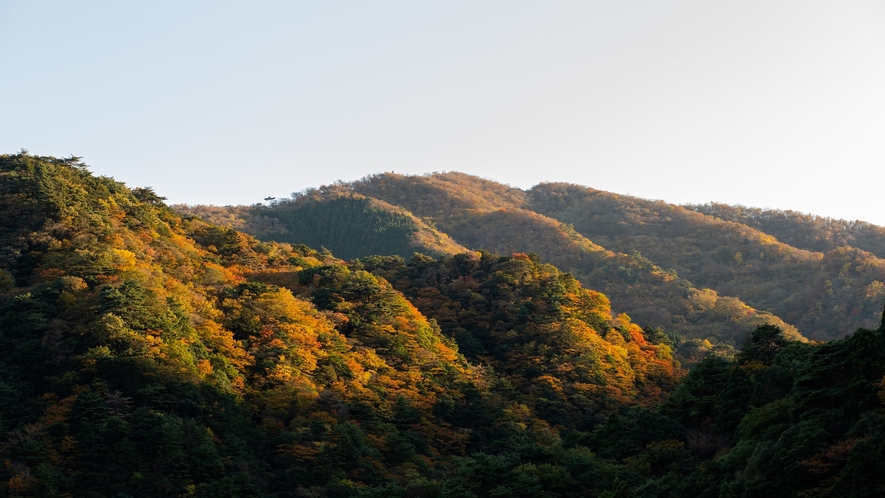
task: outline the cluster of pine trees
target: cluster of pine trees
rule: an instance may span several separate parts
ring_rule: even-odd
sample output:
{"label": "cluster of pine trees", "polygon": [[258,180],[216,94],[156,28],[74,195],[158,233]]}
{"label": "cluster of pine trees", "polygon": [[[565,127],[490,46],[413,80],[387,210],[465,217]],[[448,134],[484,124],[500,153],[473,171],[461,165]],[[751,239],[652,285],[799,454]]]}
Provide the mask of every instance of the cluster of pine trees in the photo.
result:
{"label": "cluster of pine trees", "polygon": [[[383,244],[385,232],[397,241],[392,255],[362,257],[348,262],[303,244],[261,241],[231,228],[174,211],[150,188],[131,189],[109,178],[93,176],[77,158],[62,159],[17,154],[0,156],[0,343],[0,494],[8,496],[140,497],[157,496],[256,497],[463,496],[635,497],[670,496],[874,496],[885,491],[885,410],[885,330],[862,330],[830,344],[803,341],[776,322],[756,328],[739,354],[710,354],[687,374],[676,357],[680,338],[612,311],[608,296],[528,252],[465,252],[422,219],[349,193],[299,200],[262,210],[266,227],[279,233],[309,226],[311,213],[349,230],[348,213],[370,213],[386,231],[363,234]],[[399,256],[421,231],[443,250],[429,255]],[[252,210],[227,220],[252,220]],[[587,252],[607,252],[580,240]]]}

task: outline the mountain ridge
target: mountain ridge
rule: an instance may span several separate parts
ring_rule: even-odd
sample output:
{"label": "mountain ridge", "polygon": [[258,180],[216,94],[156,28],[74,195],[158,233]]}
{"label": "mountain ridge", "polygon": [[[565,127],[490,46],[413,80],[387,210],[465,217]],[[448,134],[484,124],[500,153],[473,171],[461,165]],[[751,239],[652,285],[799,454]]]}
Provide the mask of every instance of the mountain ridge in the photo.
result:
{"label": "mountain ridge", "polygon": [[[676,268],[678,273],[697,285],[712,288],[725,294],[739,296],[755,307],[768,310],[797,325],[811,337],[821,339],[825,330],[862,327],[875,328],[878,295],[867,300],[869,304],[855,314],[865,318],[853,320],[844,310],[840,315],[827,291],[834,288],[835,292],[852,294],[842,298],[843,302],[862,303],[868,293],[885,280],[885,261],[861,249],[838,247],[824,253],[796,248],[752,227],[691,211],[676,205],[612,194],[567,184],[541,184],[530,191],[539,210],[565,222],[573,223],[578,230],[620,252],[638,251],[664,266]],[[779,297],[780,292],[792,294]]]}
{"label": "mountain ridge", "polygon": [[[794,324],[812,339],[831,339],[830,331],[874,326],[880,319],[877,300],[885,295],[885,260],[862,249],[833,246],[826,252],[794,247],[755,227],[688,207],[605,192],[568,183],[543,183],[525,191],[489,180],[457,172],[422,175],[379,174],[348,184],[338,184],[336,188],[379,200],[410,213],[472,250],[485,249],[502,253],[531,252],[579,276],[584,284],[610,295],[616,308],[634,311],[638,319],[694,339],[700,336],[691,323],[709,323],[697,317],[710,307],[691,296],[714,295],[714,301],[736,299],[734,303],[720,306],[731,318],[717,317],[720,331],[706,334],[730,345],[742,342],[742,334],[732,328],[742,314],[758,315],[792,332]],[[643,310],[643,303],[630,296],[637,293],[666,295],[654,309]],[[875,240],[875,227],[867,223],[857,225],[867,240]],[[629,279],[652,280],[637,287],[621,277],[625,269]],[[263,214],[272,217],[275,207],[260,208]],[[672,289],[671,276],[683,282]],[[672,302],[674,294],[684,301],[677,306]],[[830,226],[854,226],[830,220]],[[751,329],[746,323],[737,328]]]}

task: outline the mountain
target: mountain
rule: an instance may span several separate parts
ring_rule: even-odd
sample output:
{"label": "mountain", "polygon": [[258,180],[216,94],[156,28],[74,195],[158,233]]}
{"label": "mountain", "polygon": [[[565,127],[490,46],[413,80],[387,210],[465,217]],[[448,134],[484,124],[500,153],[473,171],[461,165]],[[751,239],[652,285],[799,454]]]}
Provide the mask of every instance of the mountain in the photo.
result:
{"label": "mountain", "polygon": [[[406,210],[459,243],[474,250],[488,250],[502,254],[535,253],[543,259],[574,274],[585,286],[604,293],[611,298],[615,309],[628,312],[638,321],[690,339],[711,339],[723,344],[739,344],[750,330],[763,323],[777,324],[792,338],[801,338],[796,329],[776,316],[750,307],[737,298],[724,296],[709,288],[699,288],[671,271],[665,271],[641,254],[613,252],[589,240],[571,226],[528,209],[528,198],[525,192],[487,180],[457,173],[426,176],[378,175],[349,186],[349,195],[380,200],[386,205]],[[318,205],[343,196],[344,184],[297,196],[294,201],[277,202],[268,207],[227,208],[224,213],[239,209],[260,220],[272,219],[278,225],[293,202]],[[369,250],[378,246],[372,241],[384,231],[374,218],[355,213],[351,222],[371,234],[360,236],[360,231],[346,232],[357,251],[348,254],[362,258],[374,253],[403,255],[401,251],[382,252]],[[311,242],[331,249],[337,254],[348,248],[329,233],[329,228],[314,229],[302,227],[288,235],[290,242]],[[269,241],[278,237],[272,233],[252,231]],[[231,225],[226,214],[212,219]],[[684,346],[698,348],[698,343],[688,342]],[[691,351],[682,351],[688,356],[695,354]],[[701,350],[711,348],[708,342]]]}
{"label": "mountain", "polygon": [[616,309],[626,310],[639,321],[690,338],[712,338],[727,344],[741,343],[747,331],[762,323],[775,323],[795,338],[801,338],[795,328],[773,315],[754,309],[737,299],[721,296],[713,290],[695,287],[691,282],[663,269],[641,254],[613,252],[593,242],[571,226],[529,209],[529,199],[525,192],[486,180],[457,173],[423,176],[379,175],[353,185],[355,191],[405,207],[419,216],[428,218],[439,228],[472,249],[485,249],[501,253],[533,252],[555,265],[574,273],[585,286],[603,292],[610,297]]}
{"label": "mountain", "polygon": [[[531,253],[496,255],[486,251],[437,255],[369,255],[347,262],[309,246],[266,241],[167,207],[158,193],[93,175],[79,159],[0,154],[0,388],[0,492],[3,496],[398,497],[654,497],[881,496],[885,489],[885,328],[830,331],[844,340],[805,342],[769,323],[755,327],[737,354],[709,354],[686,374],[674,359],[675,337],[612,310],[608,297]],[[492,186],[490,194],[477,201],[468,190],[450,193],[449,206],[429,222],[457,228],[466,219],[491,219],[500,225],[489,241],[502,239],[507,231],[531,227],[543,242],[556,226],[589,253],[608,253],[561,223],[513,204],[531,198],[505,186]],[[330,213],[361,213],[387,227],[399,226],[372,210],[402,212],[346,191]],[[202,209],[231,223],[248,221],[255,211]],[[672,275],[647,262],[649,273]],[[268,216],[264,227],[285,230]],[[423,202],[432,207],[443,197],[426,197]],[[399,190],[395,182],[373,186]]]}
{"label": "mountain", "polygon": [[371,254],[399,255],[406,258],[417,252],[435,256],[468,252],[466,248],[456,243],[447,235],[430,226],[407,211],[379,200],[357,194],[342,186],[333,186],[303,192],[291,199],[284,199],[275,203],[272,209],[259,205],[248,207],[239,206],[222,208],[202,205],[195,206],[179,205],[173,206],[179,213],[196,215],[208,221],[237,229],[266,240],[304,244],[313,247],[326,247],[344,259],[353,259]]}
{"label": "mountain", "polygon": [[767,233],[746,225],[662,202],[618,195],[569,184],[542,184],[530,190],[531,205],[535,210],[564,222],[573,224],[576,230],[611,249],[624,253],[639,252],[661,266],[675,269],[677,273],[697,285],[711,288],[722,294],[737,296],[755,308],[767,310],[795,325],[807,336],[817,339],[829,339],[828,331],[876,327],[879,319],[879,304],[885,293],[885,260],[861,249],[843,245],[821,252],[796,248]]}
{"label": "mountain", "polygon": [[[268,206],[225,208],[227,213],[240,210],[256,221],[239,224],[264,240],[280,239],[279,231],[288,229],[285,241],[311,243],[352,259],[377,254],[397,254],[407,259],[414,248],[432,255],[453,254],[459,250],[429,243],[400,242],[387,250],[378,239],[405,241],[376,216],[349,211],[347,215],[356,228],[335,230],[330,223],[311,226],[287,218],[292,205],[321,207],[340,198],[372,199],[387,210],[415,220],[411,226],[426,226],[431,240],[446,240],[472,250],[486,250],[502,254],[531,253],[575,275],[585,286],[609,295],[615,310],[628,311],[638,322],[693,340],[682,344],[697,348],[701,339],[724,345],[741,345],[748,331],[767,322],[778,326],[793,338],[833,339],[835,331],[874,328],[881,315],[878,303],[885,295],[885,260],[874,253],[885,229],[866,224],[749,210],[714,205],[687,207],[614,194],[572,184],[541,184],[527,191],[461,173],[410,176],[390,174],[375,175],[353,183],[320,188]],[[275,226],[276,234],[261,227]],[[226,223],[225,215],[212,218]]]}
{"label": "mountain", "polygon": [[532,258],[461,253],[453,259],[418,258],[415,265],[455,265],[472,273],[445,291],[455,299],[455,288],[467,284],[474,323],[494,323],[495,333],[477,337],[484,352],[464,357],[449,322],[429,318],[384,278],[369,272],[363,262],[348,263],[308,247],[259,241],[241,232],[173,212],[151,188],[130,189],[109,178],[93,176],[77,158],[61,159],[20,154],[0,156],[0,286],[0,459],[0,489],[7,496],[233,496],[350,495],[365,492],[423,494],[440,488],[444,476],[463,455],[544,450],[570,431],[588,432],[614,410],[658,404],[682,374],[666,336],[645,331],[625,317],[612,317],[606,296],[583,288],[570,276]]}

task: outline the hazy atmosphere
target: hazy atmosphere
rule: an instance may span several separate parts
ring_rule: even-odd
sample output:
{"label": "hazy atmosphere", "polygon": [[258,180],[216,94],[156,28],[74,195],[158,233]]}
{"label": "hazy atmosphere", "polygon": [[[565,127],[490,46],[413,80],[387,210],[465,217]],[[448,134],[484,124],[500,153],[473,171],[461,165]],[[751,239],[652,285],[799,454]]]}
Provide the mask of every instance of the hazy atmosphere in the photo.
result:
{"label": "hazy atmosphere", "polygon": [[878,207],[885,171],[885,6],[879,1],[609,2],[255,2],[248,5],[230,2],[0,2],[0,51],[5,69],[0,85],[0,109],[7,118],[0,126],[0,152],[11,153],[25,148],[38,155],[83,156],[94,172],[137,186],[150,185],[174,203],[248,204],[341,179],[350,181],[375,172],[463,171],[525,188],[544,181],[567,181],[600,189],[681,203],[712,201],[788,209],[885,224],[885,213]]}

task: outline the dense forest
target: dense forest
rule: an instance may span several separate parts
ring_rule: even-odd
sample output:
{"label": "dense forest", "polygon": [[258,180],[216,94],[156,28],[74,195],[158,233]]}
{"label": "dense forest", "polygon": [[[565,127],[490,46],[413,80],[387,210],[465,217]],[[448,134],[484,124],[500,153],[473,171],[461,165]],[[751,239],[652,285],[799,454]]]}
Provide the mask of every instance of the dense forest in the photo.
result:
{"label": "dense forest", "polygon": [[[361,184],[307,192],[283,203],[245,208],[170,209],[158,193],[91,174],[78,157],[63,159],[22,154],[0,155],[0,424],[0,494],[13,497],[150,497],[155,496],[254,497],[665,497],[875,496],[885,494],[885,325],[827,331],[833,342],[809,342],[778,318],[708,288],[698,288],[643,255],[609,251],[560,220],[527,209],[531,198],[522,191],[492,184],[478,200],[469,188],[416,197],[411,206],[397,201],[410,177],[370,178]],[[638,318],[666,302],[661,289],[686,310],[681,330]],[[480,184],[478,178],[456,176],[414,182],[414,190],[432,193],[436,182]],[[358,237],[316,238],[312,248],[298,237],[318,237],[324,220]],[[621,304],[613,311],[606,286],[637,305],[639,312]],[[338,259],[335,244],[351,244],[347,260]],[[525,251],[506,250],[508,234]],[[381,254],[359,254],[363,241]]]}
{"label": "dense forest", "polygon": [[[527,191],[461,173],[440,173],[420,176],[384,174],[294,194],[293,198],[256,206],[219,208],[212,221],[247,231],[263,240],[283,240],[270,227],[296,227],[284,241],[325,247],[347,258],[384,254],[409,258],[411,250],[436,256],[457,253],[459,248],[433,242],[443,240],[477,251],[537,253],[545,261],[573,274],[586,287],[607,294],[617,312],[625,312],[638,321],[684,337],[683,345],[709,350],[697,341],[708,340],[721,347],[739,347],[748,329],[764,323],[775,323],[792,339],[828,340],[845,335],[841,331],[877,327],[885,290],[885,229],[863,222],[848,222],[790,212],[768,211],[717,204],[682,206],[614,194],[572,184],[541,184]],[[337,240],[341,233],[328,228],[338,224],[336,211],[325,206],[344,197],[364,203],[375,201],[371,215],[348,211],[352,223],[361,225],[348,240]],[[408,224],[413,234],[419,225],[434,235],[418,242],[415,237],[391,236],[398,244],[385,250],[377,241],[406,215],[415,220]],[[291,218],[292,206],[314,206],[311,219],[318,229]],[[211,208],[179,206],[181,212],[205,214]],[[225,217],[236,211],[237,224]]]}
{"label": "dense forest", "polygon": [[[209,216],[217,223],[240,228],[264,240],[276,240],[280,237],[268,227],[283,225],[294,205],[317,204],[346,195],[361,199],[367,197],[381,200],[377,207],[394,205],[408,210],[426,226],[467,248],[507,254],[515,252],[539,254],[543,260],[571,273],[586,287],[602,292],[611,298],[614,308],[643,323],[653,325],[686,339],[680,342],[686,356],[702,354],[715,347],[730,348],[740,344],[749,329],[765,323],[776,323],[790,338],[803,339],[796,328],[769,312],[751,307],[738,298],[721,294],[711,288],[698,288],[671,269],[664,270],[640,253],[618,253],[600,246],[579,233],[570,225],[521,207],[526,205],[526,193],[500,184],[461,174],[414,177],[387,174],[369,178],[350,186],[341,184],[296,194],[292,200],[276,201],[270,206],[216,208],[175,206],[179,212]],[[299,231],[286,236],[290,242],[307,241],[329,248],[335,255],[342,251],[352,256],[383,254],[370,250],[378,246],[375,241],[386,228],[377,215],[365,216],[350,212],[363,228],[346,241],[327,235],[328,229]],[[458,253],[457,249],[432,243],[443,236],[438,235],[419,244],[399,246],[427,254]],[[314,210],[313,224],[324,226],[323,219],[333,223],[337,215],[331,208]],[[401,250],[388,253],[407,257]]]}
{"label": "dense forest", "polygon": [[249,208],[240,206],[224,208],[202,205],[193,206],[177,205],[172,207],[180,213],[196,215],[207,221],[244,231],[266,240],[304,244],[312,247],[333,249],[335,255],[348,260],[373,254],[398,255],[408,259],[416,251],[435,256],[468,252],[466,248],[455,242],[447,235],[428,225],[404,209],[395,207],[383,201],[362,196],[341,185],[333,185],[300,193],[291,198],[275,201],[272,209],[259,204]]}

